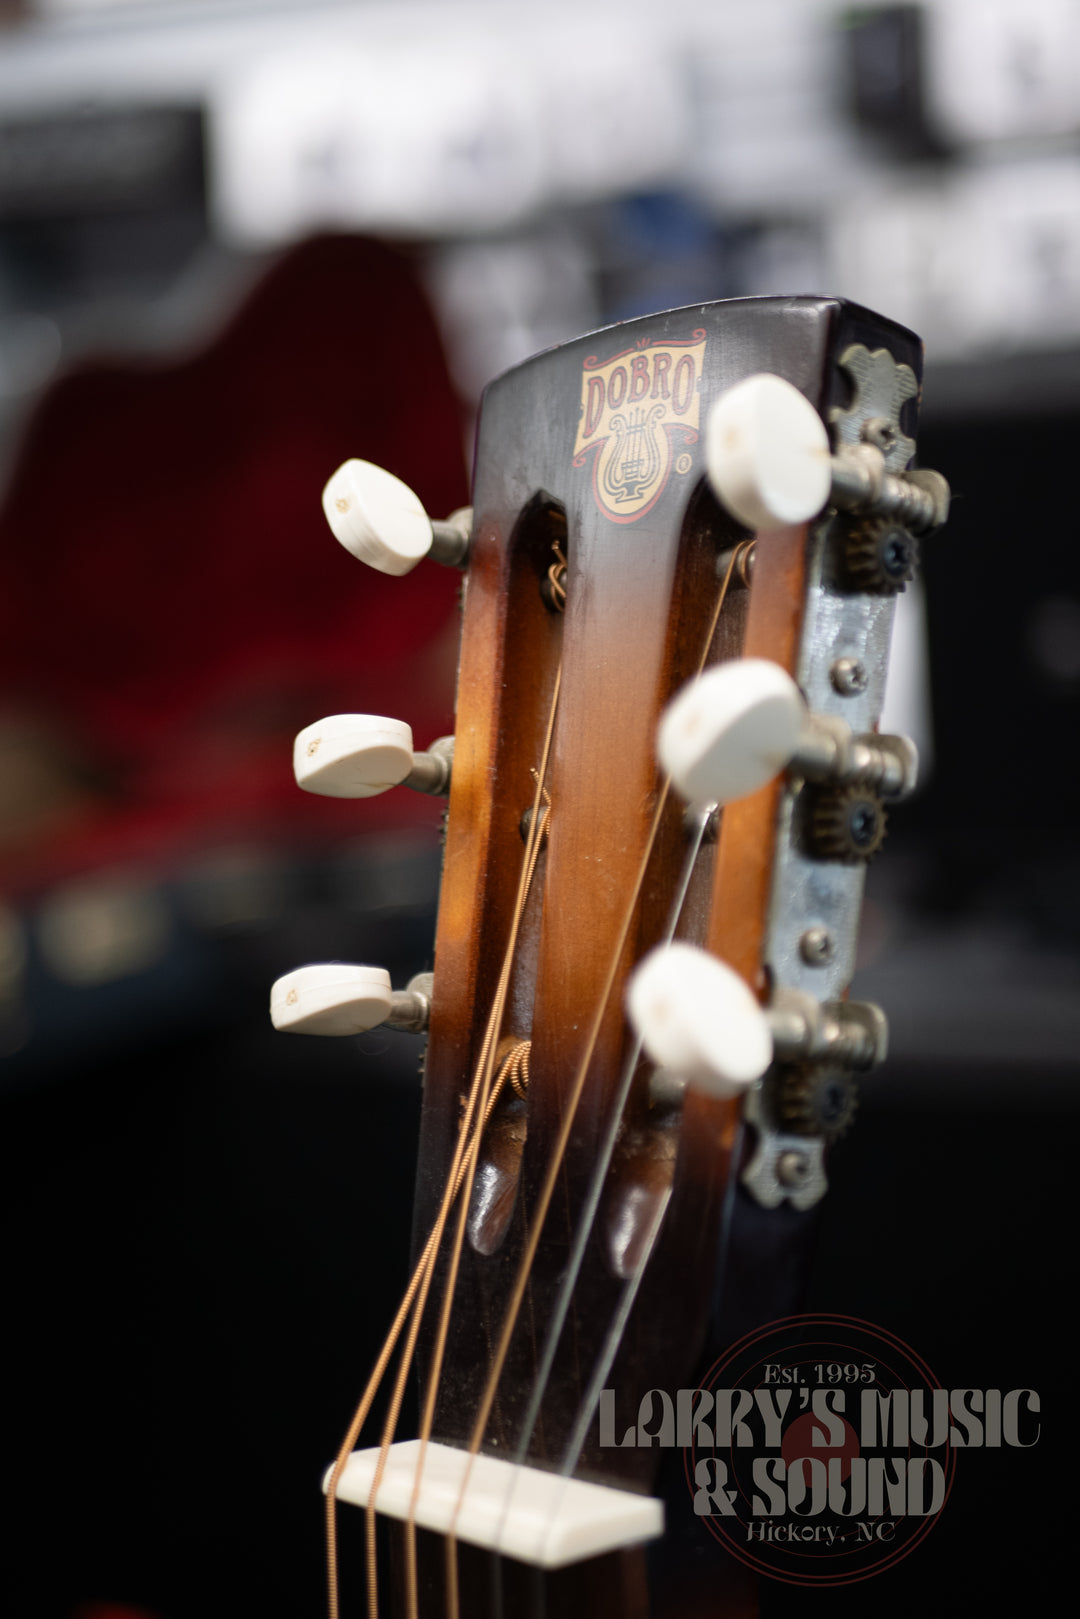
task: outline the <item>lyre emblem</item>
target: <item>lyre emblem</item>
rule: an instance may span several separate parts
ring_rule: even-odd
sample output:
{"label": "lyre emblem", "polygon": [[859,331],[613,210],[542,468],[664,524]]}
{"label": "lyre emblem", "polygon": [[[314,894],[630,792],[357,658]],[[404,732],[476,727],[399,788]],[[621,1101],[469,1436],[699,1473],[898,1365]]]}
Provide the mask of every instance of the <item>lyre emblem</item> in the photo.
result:
{"label": "lyre emblem", "polygon": [[[633,522],[652,508],[667,485],[673,465],[675,443],[696,444],[700,417],[700,393],[706,336],[700,328],[687,340],[645,342],[602,362],[594,355],[584,360],[579,423],[574,448],[574,466],[583,466],[588,452],[596,451],[593,467],[593,490],[599,508],[612,522]],[[676,468],[683,473],[693,464],[689,456],[680,456]]]}
{"label": "lyre emblem", "polygon": [[660,424],[664,414],[663,404],[657,404],[648,408],[636,407],[627,414],[619,413],[611,417],[611,426],[615,434],[614,450],[604,463],[603,486],[608,502],[616,508],[641,498],[643,493],[649,491],[661,473],[664,457],[664,437]]}

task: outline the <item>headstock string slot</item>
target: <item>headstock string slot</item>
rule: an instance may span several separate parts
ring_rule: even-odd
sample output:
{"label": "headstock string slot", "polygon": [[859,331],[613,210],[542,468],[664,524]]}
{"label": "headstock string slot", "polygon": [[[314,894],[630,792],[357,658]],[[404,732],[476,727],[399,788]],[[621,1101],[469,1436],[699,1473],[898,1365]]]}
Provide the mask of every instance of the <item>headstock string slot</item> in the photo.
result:
{"label": "headstock string slot", "polygon": [[[662,779],[642,855],[585,1044],[563,1112],[560,1128],[533,1212],[500,1334],[470,1437],[470,1466],[480,1449],[557,1182],[603,1022],[608,1007],[670,793],[670,777]],[[520,1467],[530,1442],[603,1189],[637,1058],[623,1075],[600,1154],[592,1172],[584,1211],[552,1316],[526,1416],[525,1430],[513,1460]],[[705,636],[696,672],[704,671],[725,601],[747,546],[732,551]],[[597,1367],[614,1358],[641,1278],[637,1274],[629,1279]],[[458,1619],[456,1580],[449,1579],[454,1553],[454,1526],[469,1482],[470,1468],[466,1468],[447,1539],[448,1619]],[[671,926],[674,931],[707,822],[702,816],[691,860],[687,861],[676,902],[678,908]],[[662,1223],[666,1199],[661,1204],[644,1246],[646,1260]],[[565,1471],[571,1472],[576,1461],[576,1451],[568,1455]]]}
{"label": "headstock string slot", "polygon": [[[561,665],[556,673],[541,763],[535,773],[536,787],[515,904],[501,970],[438,1214],[331,1470],[326,1487],[326,1537],[329,1617],[340,1619],[336,1513],[337,1486],[368,1415],[407,1320],[411,1319],[381,1437],[380,1452],[366,1512],[368,1619],[378,1619],[378,1574],[376,1548],[376,1496],[395,1432],[442,1241],[454,1202],[460,1195],[460,1209],[420,1428],[421,1449],[412,1504],[414,1513],[423,1469],[423,1450],[429,1441],[457,1271],[464,1238],[469,1204],[483,1131],[505,1080],[521,1083],[527,1076],[527,1056],[514,1048],[495,1074],[496,1053],[521,922],[546,832],[551,807],[545,788],[561,682]],[[413,1619],[418,1615],[415,1517],[410,1515],[405,1534],[407,1614]],[[453,1559],[453,1541],[448,1541],[448,1565]],[[456,1595],[456,1572],[451,1586]]]}

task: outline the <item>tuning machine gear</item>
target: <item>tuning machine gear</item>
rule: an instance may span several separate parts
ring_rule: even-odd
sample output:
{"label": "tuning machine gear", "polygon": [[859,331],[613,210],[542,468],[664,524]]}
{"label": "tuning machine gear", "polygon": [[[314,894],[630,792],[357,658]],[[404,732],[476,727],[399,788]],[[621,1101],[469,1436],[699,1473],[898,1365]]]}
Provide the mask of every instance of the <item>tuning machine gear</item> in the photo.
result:
{"label": "tuning machine gear", "polygon": [[853,523],[844,539],[843,563],[846,582],[851,590],[888,596],[900,593],[915,576],[919,559],[919,546],[916,537],[895,520],[887,517],[870,518]]}
{"label": "tuning machine gear", "polygon": [[838,1067],[805,1064],[788,1067],[779,1071],[775,1087],[776,1109],[781,1127],[802,1136],[820,1138],[830,1142],[840,1139],[851,1125],[858,1103],[857,1082],[852,1074]]}
{"label": "tuning machine gear", "polygon": [[869,861],[881,847],[887,830],[887,815],[881,798],[867,788],[857,785],[837,787],[812,787],[808,789],[805,805],[804,835],[807,848],[817,858],[852,864]]}

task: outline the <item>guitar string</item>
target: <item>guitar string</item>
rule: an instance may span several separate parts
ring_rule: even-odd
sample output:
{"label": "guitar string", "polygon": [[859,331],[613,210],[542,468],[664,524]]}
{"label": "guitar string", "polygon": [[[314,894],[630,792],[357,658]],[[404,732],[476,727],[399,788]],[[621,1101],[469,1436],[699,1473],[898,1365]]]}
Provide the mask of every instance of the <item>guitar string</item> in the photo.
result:
{"label": "guitar string", "polygon": [[509,1066],[508,1076],[513,1090],[520,1100],[526,1100],[530,1075],[529,1061],[531,1048],[531,1040],[522,1040],[517,1043],[509,1053],[506,1060]]}
{"label": "guitar string", "polygon": [[[540,772],[535,772],[536,788],[511,931],[493,1011],[458,1135],[457,1145],[438,1218],[416,1266],[408,1288],[336,1458],[327,1485],[326,1518],[329,1611],[330,1619],[339,1619],[340,1609],[335,1508],[338,1483],[370,1409],[409,1313],[422,1290],[425,1300],[448,1213],[466,1178],[470,1148],[475,1151],[499,1092],[481,1104],[481,1122],[474,1138],[468,1136],[485,1075],[490,1079],[489,1053],[493,1051],[505,1001],[505,991],[521,919],[547,823],[545,779],[561,680],[561,664],[556,672],[544,754]],[[370,1619],[377,1619],[377,1568],[375,1563],[373,1502],[384,1471],[388,1446],[384,1436],[369,1497],[368,1522],[368,1600]],[[521,1054],[516,1047],[503,1067],[513,1081],[520,1081]],[[403,1391],[409,1362],[399,1380]]]}
{"label": "guitar string", "polygon": [[[449,1330],[449,1323],[466,1228],[471,1191],[483,1128],[476,1133],[459,1208],[459,1216],[431,1363],[428,1374],[420,1432],[420,1447],[405,1532],[406,1562],[406,1619],[418,1619],[415,1517]],[[525,858],[495,1000],[491,1012],[482,1062],[486,1087],[504,1012],[519,931],[550,813],[550,797],[545,787],[562,679],[561,659],[557,668],[539,770],[534,771],[536,788],[528,827]],[[456,1551],[447,1555],[446,1579],[457,1606]],[[518,1042],[507,1058],[505,1070],[513,1073],[522,1060],[524,1042]]]}
{"label": "guitar string", "polygon": [[[556,673],[541,768],[533,773],[537,785],[528,828],[519,893],[492,1013],[458,1138],[458,1144],[436,1226],[431,1233],[365,1391],[336,1458],[327,1487],[326,1530],[330,1619],[339,1619],[339,1589],[335,1506],[338,1482],[365,1421],[405,1321],[415,1301],[414,1320],[395,1392],[393,1431],[446,1220],[453,1203],[467,1178],[470,1183],[462,1200],[463,1217],[467,1211],[480,1141],[507,1076],[517,1096],[523,1099],[528,1082],[528,1041],[518,1042],[509,1053],[488,1096],[494,1048],[502,1018],[518,930],[547,823],[550,800],[545,783],[562,673],[560,660]],[[385,1432],[370,1491],[366,1519],[366,1549],[369,1619],[377,1619],[378,1594],[374,1501],[384,1472],[390,1440]],[[429,1416],[417,1467],[406,1533],[406,1586],[410,1619],[417,1607],[415,1511],[430,1428]],[[547,571],[551,606],[560,613],[565,609],[567,563],[557,541],[552,544],[556,559]],[[473,1106],[481,1089],[485,1093],[478,1130],[466,1153],[465,1144]],[[455,1279],[460,1245],[455,1251],[453,1266]],[[453,1576],[456,1600],[456,1558]],[[446,1336],[438,1351],[440,1362]]]}
{"label": "guitar string", "polygon": [[[481,1122],[469,1141],[455,1197],[460,1197],[461,1216],[452,1259],[453,1277],[444,1295],[451,1299],[483,1130],[494,1104],[491,1084],[495,1050],[504,1011],[517,934],[545,832],[548,810],[533,815],[507,948],[473,1083],[472,1098],[477,1099]],[[435,1256],[443,1236],[454,1198],[444,1198],[438,1220],[432,1258],[417,1297],[407,1343],[404,1348],[392,1400],[380,1444],[380,1452],[367,1506],[367,1564],[369,1619],[377,1619],[378,1595],[375,1538],[376,1496],[392,1443],[435,1267]],[[433,1399],[426,1412],[405,1533],[406,1602],[409,1619],[416,1619],[418,1602],[415,1531],[415,1513],[433,1413]],[[440,1325],[440,1338],[436,1343],[435,1364],[440,1367],[446,1334]],[[552,712],[557,700],[558,678]]]}
{"label": "guitar string", "polygon": [[[419,1430],[420,1443],[405,1533],[406,1585],[406,1610],[408,1619],[418,1619],[418,1600],[416,1554],[416,1511],[432,1428],[460,1262],[464,1246],[470,1202],[484,1124],[480,1126],[471,1145],[465,1182],[460,1195],[458,1218],[426,1385],[424,1405]],[[487,1096],[496,1045],[503,1018],[518,935],[550,813],[550,802],[541,806],[547,795],[544,785],[550,753],[561,678],[561,663],[556,680],[540,769],[537,773],[537,794],[530,823],[526,859],[512,921],[499,984],[489,1022],[489,1049],[484,1055],[483,1105],[485,1122],[491,1111]],[[521,1058],[523,1042],[518,1042],[505,1060],[502,1072],[513,1074]]]}
{"label": "guitar string", "polygon": [[[329,1611],[330,1619],[339,1619],[339,1589],[335,1506],[338,1483],[368,1415],[403,1327],[426,1275],[432,1270],[439,1239],[439,1229],[433,1229],[413,1273],[409,1285],[337,1455],[327,1484],[326,1497],[326,1529]],[[447,1184],[447,1212],[465,1179],[465,1149],[478,1091],[475,1080],[459,1130],[457,1145]],[[531,825],[537,828],[536,839],[527,840],[523,871],[528,871],[530,884],[535,864],[534,842],[537,849],[544,832],[546,818],[536,814],[535,804]],[[479,1126],[482,1133],[499,1094],[495,1089]],[[514,1084],[518,1081],[513,1064],[516,1048],[505,1066]],[[542,785],[540,781],[537,790],[537,801],[541,799]],[[371,1495],[373,1499],[377,1486],[373,1485]]]}
{"label": "guitar string", "polygon": [[[589,1385],[582,1400],[560,1470],[566,1478],[571,1476],[583,1449],[591,1423],[623,1336],[628,1319],[654,1248],[671,1195],[670,1185],[655,1214],[631,1276],[625,1284]],[[722,1298],[725,1284],[737,1180],[735,1173],[728,1173],[723,1200],[717,1250],[717,1269],[714,1290],[717,1309]],[[665,942],[671,942],[711,814],[716,810],[714,805],[701,808],[696,819],[695,835],[685,863],[680,886]],[[747,542],[736,549],[724,585],[725,593],[732,570],[736,569],[747,586],[746,563],[754,542]],[[739,1162],[744,1125],[740,1116],[734,1135],[730,1162],[734,1167]],[[642,1048],[640,1038],[635,1044],[633,1059],[635,1066]],[[593,1203],[588,1215],[590,1221],[595,1218],[596,1207]],[[615,1132],[612,1130],[608,1158],[613,1150]]]}
{"label": "guitar string", "polygon": [[[513,1462],[518,1467],[523,1466],[533,1436],[563,1330],[595,1220],[636,1068],[644,1046],[639,1037],[633,1044],[625,1062],[566,1267],[555,1302]],[[699,810],[662,942],[671,943],[679,921],[713,806]],[[732,578],[743,563],[749,543],[733,552],[721,589],[699,673],[703,667]],[[642,1274],[659,1229],[659,1219],[648,1239],[640,1269]],[[496,1538],[500,1540],[507,1519],[513,1486],[510,1486]],[[638,1274],[631,1298],[618,1309],[627,1317],[641,1279]],[[571,1445],[563,1470],[571,1473],[578,1457]],[[667,1207],[666,1197],[659,1212],[660,1220]],[[615,1350],[622,1337],[620,1328]]]}
{"label": "guitar string", "polygon": [[[516,1468],[523,1468],[593,1226],[633,1080],[643,1049],[643,1041],[636,1037],[625,1062],[575,1234],[570,1256],[559,1288],[513,1461]],[[670,1186],[661,1200],[646,1233],[645,1242],[631,1277],[627,1279],[568,1442],[559,1471],[569,1479],[581,1453],[594,1409],[615,1356],[670,1199]],[[702,806],[695,815],[694,828],[661,943],[670,943],[674,938],[714,806]],[[495,1536],[496,1546],[500,1545],[512,1504],[516,1479],[508,1488]],[[562,1496],[552,1506],[551,1521],[557,1517]]]}
{"label": "guitar string", "polygon": [[[422,1455],[428,1441],[445,1345],[460,1253],[464,1242],[467,1198],[462,1204],[453,1261],[453,1283],[445,1292],[439,1332],[438,1372],[430,1377],[425,1406],[426,1429],[422,1428]],[[537,818],[542,796],[550,811],[550,800],[545,783],[552,744],[562,675],[562,665],[560,657],[539,772],[535,771],[536,791],[529,827],[530,840],[537,827]],[[453,1532],[461,1499],[460,1494],[448,1533],[444,1538],[444,1581],[448,1619],[458,1619],[460,1605],[456,1538]],[[550,589],[549,605],[560,614],[564,612],[567,598],[567,560],[557,540],[551,543],[555,558],[546,575]],[[523,1097],[529,1078],[528,1061],[532,1041],[522,1041],[515,1046],[508,1060],[517,1068],[521,1083],[515,1078],[513,1082],[519,1096]],[[492,1583],[497,1619],[501,1619],[502,1607],[501,1563],[497,1556],[492,1563]],[[414,1514],[422,1465],[418,1467],[410,1510],[408,1555],[415,1561]],[[515,927],[503,962],[508,982],[517,936]],[[460,1491],[467,1488],[473,1453],[471,1453]],[[415,1604],[415,1569],[409,1589],[411,1603]],[[419,1619],[414,1605],[407,1610],[407,1619]]]}
{"label": "guitar string", "polygon": [[592,1378],[580,1403],[577,1418],[566,1447],[559,1471],[569,1481],[585,1443],[594,1412],[621,1343],[627,1322],[670,1201],[672,1189],[670,1185],[665,1188],[649,1225],[639,1258],[630,1277],[625,1282],[603,1346],[595,1364]]}
{"label": "guitar string", "polygon": [[[549,1382],[554,1360],[593,1227],[632,1083],[643,1048],[643,1042],[636,1038],[626,1059],[576,1230],[565,1273],[561,1282],[545,1338],[544,1347],[522,1423],[522,1429],[513,1459],[516,1466],[523,1465],[538,1420],[541,1404]],[[704,837],[710,811],[706,808],[695,819],[695,832],[686,857],[662,942],[670,942],[674,936]]]}
{"label": "guitar string", "polygon": [[[577,1418],[560,1467],[560,1472],[568,1485],[579,1459],[638,1292],[658,1237],[671,1195],[669,1186],[656,1210],[632,1274],[625,1284],[587,1390],[580,1404]],[[716,1280],[714,1286],[714,1312],[719,1313],[725,1285],[738,1176],[729,1172],[722,1207],[717,1252]],[[740,1159],[744,1125],[740,1118],[735,1131],[730,1162],[736,1166]],[[554,1520],[560,1506],[557,1500],[551,1513]]]}
{"label": "guitar string", "polygon": [[[418,1291],[422,1291],[424,1297],[413,1314],[417,1323],[422,1312],[434,1266],[434,1255],[439,1243],[445,1223],[445,1216],[440,1222],[438,1232],[433,1232],[426,1245],[396,1319],[372,1376],[371,1382],[357,1410],[332,1472],[327,1491],[328,1529],[328,1550],[331,1569],[331,1619],[338,1619],[338,1609],[336,1567],[336,1538],[333,1512],[338,1480],[368,1412],[406,1317]],[[501,1090],[503,1082],[508,1073],[518,1094],[522,1091],[522,1079],[527,1084],[527,1064],[528,1042],[519,1042],[504,1062],[497,1085],[482,1105],[482,1119],[477,1131],[471,1141],[463,1162],[462,1147],[465,1141],[471,1107],[467,1111],[459,1137],[459,1145],[452,1168],[446,1202],[445,1215],[449,1214],[449,1209],[465,1178],[472,1179],[470,1171],[474,1172],[480,1137]],[[537,850],[547,817],[542,818],[537,814],[546,768],[547,750],[549,746],[558,692],[558,680],[557,676],[555,696],[553,700],[551,718],[545,754],[544,771],[538,775],[536,801],[531,825],[537,829]],[[732,574],[730,567],[714,613],[709,639],[706,644],[706,655]],[[478,1421],[477,1426],[482,1436],[482,1426],[486,1426],[492,1403],[493,1390],[489,1388],[483,1401],[482,1422]],[[561,574],[562,570],[556,564],[551,571],[552,584],[560,591],[559,607],[565,597],[561,578],[556,578],[556,570]],[[646,863],[655,838],[658,820],[657,816],[651,829],[645,856]],[[497,1353],[497,1368],[493,1381],[497,1381],[498,1373],[505,1358],[506,1346],[501,1341],[500,1346],[501,1354]],[[514,930],[515,937],[510,941],[504,966],[509,966],[516,945],[516,924]],[[456,1559],[453,1555],[453,1543],[452,1524],[448,1544],[448,1563],[456,1565]],[[415,1612],[415,1563],[413,1563],[413,1596],[410,1608],[410,1619]],[[490,1081],[491,1065],[491,1051],[484,1053],[486,1059],[486,1077]],[[419,1488],[420,1469],[418,1469],[412,1504],[414,1508]],[[514,1303],[513,1313],[515,1318],[520,1309],[521,1297],[519,1291]],[[380,1465],[371,1494],[373,1501],[382,1469]],[[580,1084],[575,1087],[573,1106],[580,1100],[581,1088]],[[635,902],[640,889],[642,872],[635,887],[632,906]],[[380,1463],[384,1463],[386,1449],[390,1440],[384,1439],[383,1453],[380,1457]],[[452,1607],[456,1612],[456,1577],[452,1586],[454,1594]],[[468,1195],[462,1201],[463,1217],[468,1205]],[[604,1006],[610,996],[610,982],[606,987]],[[536,1229],[542,1222],[546,1208],[537,1219]],[[446,1301],[452,1300],[453,1288],[447,1290]],[[625,939],[626,929],[624,928],[620,944],[620,952]],[[590,1046],[594,1047],[597,1030],[594,1030]],[[373,1615],[377,1610],[377,1594],[372,1607]],[[403,1390],[406,1367],[399,1382]],[[415,1332],[412,1337],[409,1354],[415,1345]],[[550,1203],[551,1188],[546,1188],[548,1194],[545,1202]],[[410,1526],[414,1531],[415,1521],[410,1513]],[[533,1243],[533,1255],[529,1255],[529,1268],[535,1251],[535,1243]],[[369,1507],[369,1515],[373,1520],[374,1514],[373,1507]],[[455,1521],[461,1501],[460,1495],[455,1513]],[[583,1070],[592,1054],[590,1049]],[[461,1488],[466,1488],[468,1474]],[[662,802],[658,807],[658,811],[663,809]],[[665,783],[665,798],[668,783]],[[504,1331],[504,1340],[509,1335]],[[470,1455],[477,1454],[475,1448]],[[704,659],[699,667],[704,667]],[[429,1404],[433,1404],[433,1400],[429,1398]],[[482,1077],[479,1071],[476,1078]],[[583,1072],[578,1078],[584,1078]],[[524,1068],[524,1075],[519,1071]],[[474,1100],[471,1094],[470,1103]],[[448,1310],[445,1314],[448,1321]],[[521,920],[517,916],[516,923]],[[400,1405],[400,1399],[395,1404]]]}
{"label": "guitar string", "polygon": [[[326,1492],[327,1510],[326,1530],[328,1562],[329,1610],[332,1619],[338,1619],[339,1600],[338,1593],[335,1505],[338,1482],[365,1421],[425,1272],[430,1263],[435,1245],[435,1233],[433,1229],[418,1261],[399,1309],[331,1470]],[[464,1128],[459,1133],[459,1149],[450,1168],[454,1198],[460,1189],[465,1173],[461,1150],[464,1134]],[[484,1127],[498,1099],[498,1091],[496,1087],[483,1122]],[[462,1126],[468,1122],[463,1117]]]}
{"label": "guitar string", "polygon": [[[669,1186],[651,1223],[631,1276],[627,1279],[586,1393],[582,1400],[560,1470],[568,1479],[577,1464],[628,1319],[657,1239],[671,1195]],[[736,1173],[728,1173],[722,1205],[717,1251],[716,1279],[714,1283],[714,1313],[719,1313],[723,1300],[738,1179]],[[736,1167],[740,1160],[744,1126],[740,1117],[733,1136],[730,1163]]]}
{"label": "guitar string", "polygon": [[[614,985],[670,791],[671,779],[667,775],[662,782],[642,855],[595,1012],[563,1114],[563,1118],[526,1239],[494,1357],[470,1438],[469,1459],[459,1489],[445,1543],[448,1569],[456,1562],[456,1525],[490,1413],[539,1244],[541,1232],[549,1208]],[[735,567],[744,546],[739,546],[732,554],[710,621],[696,673],[704,670]],[[448,1619],[459,1619],[455,1580],[447,1610]]]}
{"label": "guitar string", "polygon": [[[380,1442],[380,1448],[366,1509],[367,1567],[369,1619],[378,1619],[378,1589],[376,1544],[376,1496],[383,1477],[399,1416],[435,1269],[435,1259],[455,1197],[459,1199],[463,1218],[467,1217],[479,1148],[484,1130],[498,1098],[498,1087],[492,1084],[496,1040],[503,1013],[507,979],[501,974],[477,1069],[479,1088],[473,1090],[481,1122],[471,1134],[453,1197],[444,1200],[436,1223],[432,1256],[418,1292]],[[417,1604],[417,1582],[415,1536],[415,1509],[426,1451],[426,1439],[422,1436],[406,1531],[406,1589],[407,1611],[414,1616]],[[536,846],[537,853],[545,830],[541,821]],[[535,858],[527,871],[530,883],[535,866]]]}

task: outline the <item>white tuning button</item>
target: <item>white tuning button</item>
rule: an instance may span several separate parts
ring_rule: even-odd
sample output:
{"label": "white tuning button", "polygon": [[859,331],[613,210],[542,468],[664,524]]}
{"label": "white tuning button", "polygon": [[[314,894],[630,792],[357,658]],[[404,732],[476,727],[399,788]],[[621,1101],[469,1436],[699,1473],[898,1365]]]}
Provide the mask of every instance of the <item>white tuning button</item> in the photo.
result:
{"label": "white tuning button", "polygon": [[778,376],[765,373],[750,376],[721,395],[709,413],[706,431],[706,462],[709,478],[720,500],[736,519],[755,531],[770,530],[815,518],[829,500],[832,482],[832,466],[827,431],[816,410],[797,388]]}
{"label": "white tuning button", "polygon": [[379,571],[396,577],[406,574],[431,551],[433,528],[420,500],[408,486],[392,474],[371,463],[350,458],[332,475],[322,494],[323,507],[333,533],[346,550]]}
{"label": "white tuning button", "polygon": [[797,748],[807,720],[807,706],[796,684],[781,666],[767,660],[749,658],[718,665],[684,687],[664,713],[658,730],[657,749],[660,762],[684,797],[695,803],[726,803],[756,791],[788,764]]}
{"label": "white tuning button", "polygon": [[332,1036],[344,1036],[362,1033],[382,1025],[405,1032],[420,1033],[428,1028],[434,977],[428,972],[414,976],[404,991],[393,991],[386,969],[340,962],[306,965],[281,977],[272,986],[270,1007],[272,1024],[280,1031]]}
{"label": "white tuning button", "polygon": [[772,1061],[773,1047],[767,1018],[743,979],[725,964],[695,946],[677,942],[654,949],[637,966],[627,986],[627,1006],[630,1019],[650,1058],[661,1068],[714,1096],[729,1097],[740,1094],[762,1075]]}
{"label": "white tuning button", "polygon": [[472,517],[471,509],[463,508],[444,521],[431,521],[415,493],[397,477],[374,464],[358,459],[349,459],[334,473],[323,490],[322,503],[331,531],[348,552],[382,573],[402,577],[427,555],[450,566],[462,566],[467,556]]}
{"label": "white tuning button", "polygon": [[401,784],[436,795],[448,792],[453,753],[453,737],[439,738],[427,752],[414,753],[411,728],[404,722],[380,716],[348,714],[330,716],[302,730],[295,739],[293,762],[295,778],[302,789],[323,796],[366,799]]}
{"label": "white tuning button", "polygon": [[389,973],[384,969],[337,962],[311,965],[296,969],[280,978],[272,986],[270,1007],[272,1024],[280,1031],[337,1036],[363,1033],[385,1022],[392,1009],[393,995]]}
{"label": "white tuning button", "polygon": [[413,768],[413,740],[410,726],[405,722],[377,716],[348,714],[331,716],[301,730],[295,739],[293,765],[297,784],[307,791],[327,797],[362,798],[379,795],[405,780]]}
{"label": "white tuning button", "polygon": [[765,659],[736,659],[716,666],[687,684],[666,709],[658,728],[657,753],[662,766],[682,795],[695,805],[725,804],[758,790],[785,768],[811,781],[839,786],[851,782],[885,798],[900,799],[912,791],[918,776],[918,755],[914,744],[905,737],[873,733],[857,734],[838,716],[810,712],[796,684],[780,666]]}

